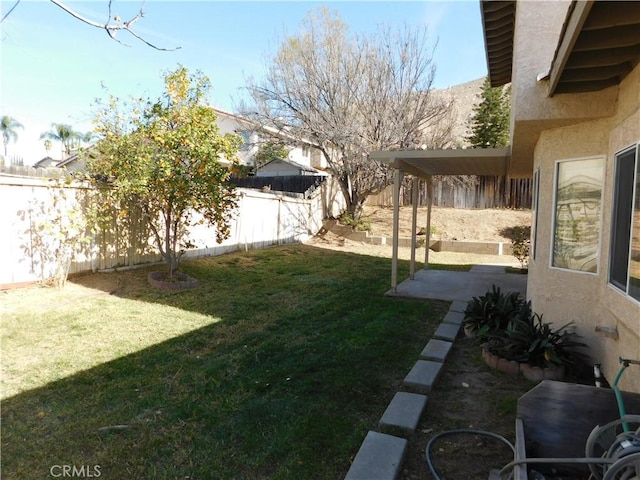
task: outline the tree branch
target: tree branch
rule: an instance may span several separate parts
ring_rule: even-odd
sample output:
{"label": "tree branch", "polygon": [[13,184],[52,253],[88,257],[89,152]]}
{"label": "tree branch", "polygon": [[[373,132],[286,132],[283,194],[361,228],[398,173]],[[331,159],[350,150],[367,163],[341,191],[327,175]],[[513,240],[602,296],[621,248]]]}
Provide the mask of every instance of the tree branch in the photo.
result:
{"label": "tree branch", "polygon": [[0,23],[2,23],[11,13],[17,6],[20,2],[22,0],[17,0],[15,3],[4,16],[0,19]]}
{"label": "tree branch", "polygon": [[[108,2],[109,17],[106,23],[97,22],[81,15],[69,7],[63,2],[59,0],[49,0],[54,4],[76,19],[90,26],[105,30],[111,39],[115,40],[123,45],[128,46],[119,40],[115,38],[115,34],[119,31],[125,31],[127,32],[150,47],[160,51],[175,51],[182,47],[168,48],[159,47],[149,42],[132,30],[133,25],[144,16],[144,7],[145,1],[143,0],[139,11],[134,17],[127,21],[122,22],[117,15],[113,18],[111,11],[112,0]],[[9,11],[3,19],[8,15]]]}

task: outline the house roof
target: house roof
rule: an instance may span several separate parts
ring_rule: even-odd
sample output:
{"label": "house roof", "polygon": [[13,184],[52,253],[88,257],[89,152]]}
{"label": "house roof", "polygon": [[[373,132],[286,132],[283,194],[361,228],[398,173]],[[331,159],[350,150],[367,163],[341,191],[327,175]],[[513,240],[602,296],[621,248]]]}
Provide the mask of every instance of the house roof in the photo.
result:
{"label": "house roof", "polygon": [[399,150],[372,152],[369,156],[374,160],[380,161],[409,174],[424,178],[430,175],[503,175],[507,173],[510,152],[509,148],[496,148],[492,149],[478,148],[470,148],[468,149],[431,150]]}
{"label": "house roof", "polygon": [[619,84],[624,78],[640,61],[640,1],[574,1],[569,9],[549,73],[549,95],[595,91]]}
{"label": "house roof", "polygon": [[260,170],[269,165],[275,162],[283,163],[291,165],[303,171],[312,173],[318,175],[326,175],[326,173],[309,166],[304,165],[289,159],[278,158],[274,158],[257,169]]}
{"label": "house roof", "polygon": [[502,86],[511,82],[513,55],[513,47],[516,4],[515,0],[505,1],[481,1],[480,4],[489,76],[492,87]]}
{"label": "house roof", "polygon": [[46,156],[34,164],[34,168],[44,168],[48,167],[55,166],[60,162],[48,156]]}
{"label": "house roof", "polygon": [[[640,62],[640,2],[634,1],[573,0],[568,10],[554,57],[549,69],[549,95],[596,91],[618,84]],[[515,26],[516,1],[481,0],[481,14],[483,23],[489,78],[493,87],[510,83],[513,60],[513,37]]]}

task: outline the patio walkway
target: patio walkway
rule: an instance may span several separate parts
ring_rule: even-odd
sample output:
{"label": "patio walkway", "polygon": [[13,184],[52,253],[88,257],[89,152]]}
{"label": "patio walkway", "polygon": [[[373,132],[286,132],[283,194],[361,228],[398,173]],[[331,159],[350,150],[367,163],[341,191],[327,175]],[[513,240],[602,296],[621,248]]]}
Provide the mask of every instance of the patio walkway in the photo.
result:
{"label": "patio walkway", "polygon": [[505,273],[506,265],[475,265],[468,272],[450,271],[429,269],[417,271],[413,280],[409,279],[402,281],[397,287],[396,292],[389,290],[385,295],[392,296],[410,298],[435,299],[439,300],[452,301],[458,300],[466,302],[491,290],[492,285],[496,285],[504,292],[519,291],[522,297],[526,298],[527,275],[515,273]]}

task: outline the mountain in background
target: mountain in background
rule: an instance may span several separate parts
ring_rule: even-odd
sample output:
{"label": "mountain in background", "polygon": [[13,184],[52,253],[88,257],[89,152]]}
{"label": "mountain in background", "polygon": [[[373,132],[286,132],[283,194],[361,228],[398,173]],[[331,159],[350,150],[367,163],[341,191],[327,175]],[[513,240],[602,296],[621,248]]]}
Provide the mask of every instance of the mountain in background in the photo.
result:
{"label": "mountain in background", "polygon": [[452,143],[454,148],[467,147],[471,146],[466,137],[469,135],[471,127],[471,120],[474,114],[473,109],[481,100],[481,95],[482,87],[485,77],[443,89],[435,89],[430,92],[437,99],[449,100],[453,99],[454,103],[452,115],[454,119],[454,123],[452,133]]}

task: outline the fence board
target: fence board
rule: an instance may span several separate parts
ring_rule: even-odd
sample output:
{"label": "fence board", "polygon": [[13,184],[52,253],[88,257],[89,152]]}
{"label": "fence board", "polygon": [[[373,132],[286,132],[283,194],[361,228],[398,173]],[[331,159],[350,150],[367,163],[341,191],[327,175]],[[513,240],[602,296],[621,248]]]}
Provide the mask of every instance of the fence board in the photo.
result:
{"label": "fence board", "polygon": [[[207,255],[217,255],[241,249],[245,250],[279,244],[298,242],[317,232],[321,227],[324,216],[338,213],[343,206],[332,182],[326,182],[307,198],[298,198],[274,192],[262,192],[249,189],[239,189],[238,208],[231,223],[231,236],[220,244],[216,242],[215,231],[206,225],[196,225],[191,230],[190,240],[196,247],[185,254],[186,258]],[[38,260],[39,253],[33,238],[37,233],[38,222],[37,207],[51,201],[51,190],[47,179],[0,174],[0,223],[2,230],[0,237],[0,249],[3,267],[0,271],[0,288],[7,288],[11,285],[41,280],[49,265],[44,265]],[[69,273],[110,269],[157,262],[163,259],[154,247],[148,248],[149,241],[139,216],[132,216],[132,228],[128,231],[109,230],[93,238],[92,243],[75,254],[69,269]],[[77,185],[64,188],[71,192],[79,190]]]}
{"label": "fence board", "polygon": [[[503,176],[479,176],[475,187],[464,187],[452,186],[442,182],[434,184],[433,206],[473,209],[508,208],[527,209],[531,208],[532,189],[532,179],[512,179],[508,180]],[[379,194],[368,197],[367,205],[393,206],[393,189],[391,185]],[[400,206],[411,205],[411,185],[406,177],[400,188]],[[419,179],[418,206],[427,206],[426,181]]]}

